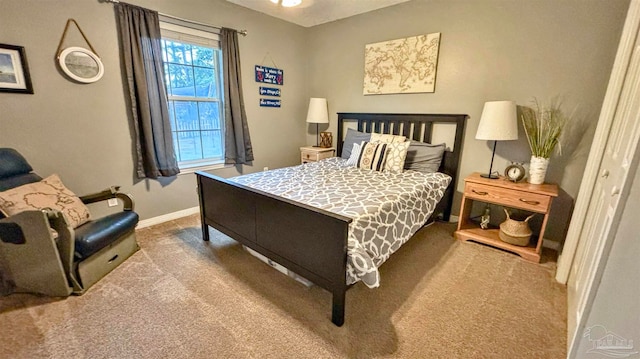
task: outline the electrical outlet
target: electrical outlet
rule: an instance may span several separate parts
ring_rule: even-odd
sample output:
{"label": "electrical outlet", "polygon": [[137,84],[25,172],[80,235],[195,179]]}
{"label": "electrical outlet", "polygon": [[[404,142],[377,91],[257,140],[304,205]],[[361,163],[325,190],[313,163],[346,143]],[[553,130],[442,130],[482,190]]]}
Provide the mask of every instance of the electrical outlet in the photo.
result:
{"label": "electrical outlet", "polygon": [[108,205],[109,207],[113,207],[118,205],[118,199],[116,198],[112,198],[108,199]]}
{"label": "electrical outlet", "polygon": [[263,170],[263,171],[267,171],[270,169],[268,167],[264,167]]}

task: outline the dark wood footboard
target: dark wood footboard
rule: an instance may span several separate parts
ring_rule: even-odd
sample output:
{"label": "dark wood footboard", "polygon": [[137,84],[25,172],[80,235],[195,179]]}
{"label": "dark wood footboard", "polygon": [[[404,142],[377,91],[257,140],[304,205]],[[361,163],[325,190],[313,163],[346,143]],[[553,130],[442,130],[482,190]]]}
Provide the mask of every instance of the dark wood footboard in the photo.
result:
{"label": "dark wood footboard", "polygon": [[196,172],[200,203],[203,240],[209,241],[208,225],[313,282],[333,294],[332,322],[338,326],[344,323],[344,312],[346,284],[347,243],[348,226],[353,219],[250,188],[204,172]]}

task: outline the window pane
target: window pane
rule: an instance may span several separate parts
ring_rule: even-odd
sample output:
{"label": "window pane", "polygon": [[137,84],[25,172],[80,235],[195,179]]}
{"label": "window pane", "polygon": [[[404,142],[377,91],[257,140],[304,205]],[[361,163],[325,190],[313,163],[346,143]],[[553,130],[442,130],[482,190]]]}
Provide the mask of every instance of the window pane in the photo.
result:
{"label": "window pane", "polygon": [[192,62],[191,45],[178,42],[170,40],[165,40],[166,61],[171,63],[184,64],[190,65]]}
{"label": "window pane", "polygon": [[216,79],[215,73],[213,68],[206,68],[194,67],[194,73],[196,85],[196,97],[216,98],[218,97],[215,78]]}
{"label": "window pane", "polygon": [[182,161],[180,154],[180,149],[178,141],[178,133],[176,132],[172,132],[173,144],[177,159],[178,162]]}
{"label": "window pane", "polygon": [[[168,104],[172,131],[172,137],[178,160],[182,164],[192,165],[202,161],[224,158],[223,133],[224,120],[219,100],[222,95],[221,90],[221,75],[218,67],[221,62],[221,53],[219,49],[203,45],[189,44],[169,39],[162,39],[161,43],[162,47],[166,85],[169,98]],[[191,101],[185,101],[179,97],[189,97]],[[200,98],[207,101],[192,101],[196,98]]]}
{"label": "window pane", "polygon": [[192,67],[183,65],[168,64],[169,69],[170,85],[171,92],[168,94],[175,96],[195,96],[194,85],[194,81],[193,76]]}
{"label": "window pane", "polygon": [[220,129],[219,110],[219,103],[215,102],[199,102],[199,111],[200,125],[202,130],[207,130]]}
{"label": "window pane", "polygon": [[201,47],[203,46],[192,45],[193,61],[193,65],[198,66],[213,68],[214,66],[214,62],[213,58],[214,54],[214,50],[211,48]]}
{"label": "window pane", "polygon": [[[168,67],[168,66],[165,62],[164,66],[165,82],[165,83],[167,95],[171,95],[170,78]],[[164,52],[163,55],[164,57]]]}
{"label": "window pane", "polygon": [[198,118],[198,110],[196,102],[188,101],[174,101],[175,110],[176,126],[174,127],[174,131],[189,131],[200,130]]}
{"label": "window pane", "polygon": [[176,128],[175,117],[175,112],[174,101],[168,101],[169,112],[170,122],[171,128],[174,129]]}
{"label": "window pane", "polygon": [[204,152],[204,158],[223,158],[223,153],[221,137],[221,131],[217,130],[212,131],[202,131],[202,140]]}
{"label": "window pane", "polygon": [[196,131],[189,131],[187,132],[178,132],[179,156],[181,161],[188,161],[193,160],[202,159],[202,147],[201,143],[200,132]]}

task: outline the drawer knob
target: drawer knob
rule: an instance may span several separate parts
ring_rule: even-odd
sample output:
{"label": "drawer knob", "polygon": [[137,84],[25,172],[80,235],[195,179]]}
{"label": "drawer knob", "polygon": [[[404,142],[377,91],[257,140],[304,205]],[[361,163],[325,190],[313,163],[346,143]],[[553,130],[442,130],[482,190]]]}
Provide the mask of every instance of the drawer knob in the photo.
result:
{"label": "drawer knob", "polygon": [[522,202],[523,202],[530,205],[539,205],[540,203],[541,202],[537,201],[526,200],[522,198],[518,199]]}
{"label": "drawer knob", "polygon": [[309,154],[306,154],[306,157],[307,159],[311,157],[310,156]]}
{"label": "drawer knob", "polygon": [[472,192],[477,194],[483,196],[488,194],[488,192],[482,191],[478,191],[474,189],[472,189]]}

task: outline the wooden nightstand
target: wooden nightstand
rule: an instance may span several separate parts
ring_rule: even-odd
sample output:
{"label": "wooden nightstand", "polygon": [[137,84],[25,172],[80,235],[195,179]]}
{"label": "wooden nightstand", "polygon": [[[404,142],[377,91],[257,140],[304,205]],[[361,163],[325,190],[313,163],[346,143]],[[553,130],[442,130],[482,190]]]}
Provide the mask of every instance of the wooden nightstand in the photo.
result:
{"label": "wooden nightstand", "polygon": [[302,164],[310,162],[314,162],[318,161],[322,159],[333,157],[335,156],[335,148],[325,148],[309,146],[300,148],[301,154],[301,162]]}
{"label": "wooden nightstand", "polygon": [[[543,237],[549,215],[549,212],[553,198],[558,196],[558,186],[554,184],[533,185],[525,182],[519,183],[514,183],[502,177],[498,179],[490,179],[482,178],[479,173],[474,173],[465,179],[465,189],[463,195],[458,226],[455,235],[458,240],[471,240],[486,244],[518,254],[525,259],[536,263],[540,261],[540,255]],[[472,201],[496,204],[511,208],[515,208],[537,213],[543,214],[544,216],[537,240],[532,240],[528,246],[518,246],[507,243],[501,240],[498,235],[500,229],[481,229],[478,224],[470,220],[470,216]]]}

